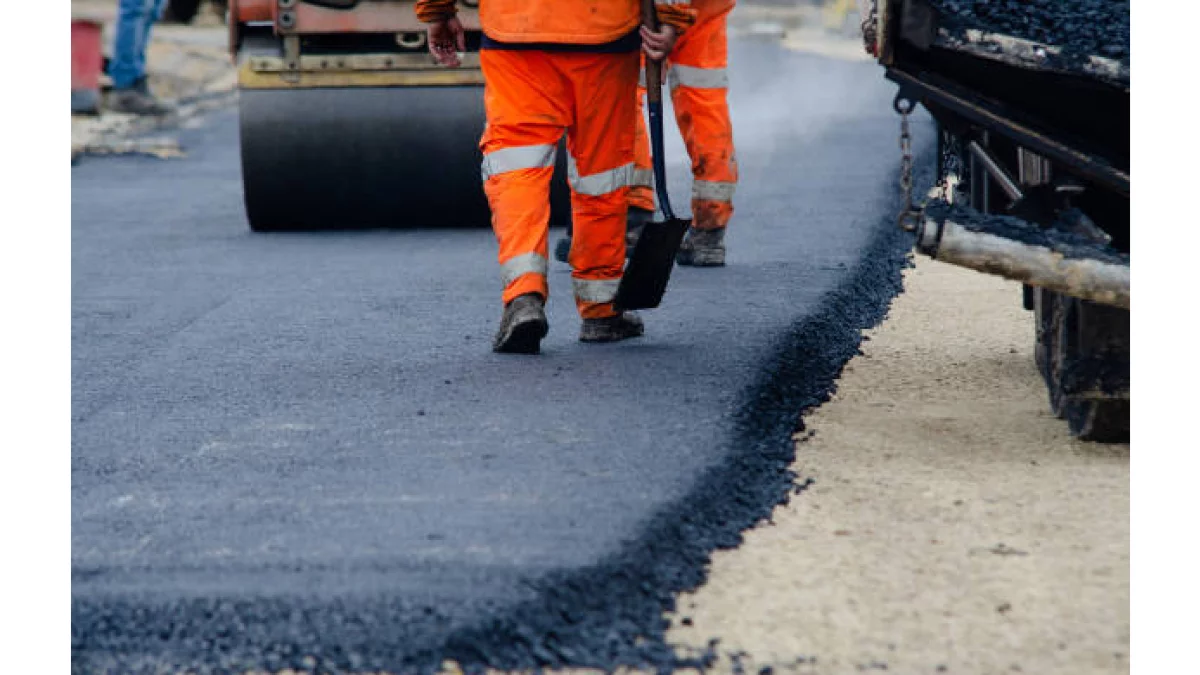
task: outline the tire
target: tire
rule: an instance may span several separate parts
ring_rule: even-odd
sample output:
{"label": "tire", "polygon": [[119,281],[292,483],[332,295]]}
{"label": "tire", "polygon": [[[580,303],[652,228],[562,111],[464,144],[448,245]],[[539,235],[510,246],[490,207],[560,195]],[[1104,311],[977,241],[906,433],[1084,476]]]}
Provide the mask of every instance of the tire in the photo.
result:
{"label": "tire", "polygon": [[1048,389],[1050,407],[1056,416],[1066,421],[1071,434],[1081,440],[1106,443],[1129,442],[1130,432],[1128,386],[1128,312],[1098,305],[1041,289],[1035,289],[1034,298],[1036,331],[1035,360]]}
{"label": "tire", "polygon": [[198,12],[201,4],[201,0],[169,0],[163,17],[164,22],[188,24],[193,20]]}
{"label": "tire", "polygon": [[1129,417],[1129,400],[1086,400],[1078,401],[1068,399],[1064,406],[1064,412],[1071,434],[1084,441],[1107,443],[1126,443],[1130,440]]}

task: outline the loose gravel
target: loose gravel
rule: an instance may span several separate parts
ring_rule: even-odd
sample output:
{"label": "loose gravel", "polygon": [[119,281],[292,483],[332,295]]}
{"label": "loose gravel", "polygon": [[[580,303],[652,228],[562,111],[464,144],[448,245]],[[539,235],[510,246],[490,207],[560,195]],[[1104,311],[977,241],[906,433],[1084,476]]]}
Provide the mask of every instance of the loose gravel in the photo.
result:
{"label": "loose gravel", "polygon": [[933,0],[932,4],[942,13],[942,25],[951,30],[976,29],[1003,34],[1059,47],[1071,55],[1084,56],[1094,55],[1118,60],[1128,65],[1130,54],[1129,22],[1130,0]]}

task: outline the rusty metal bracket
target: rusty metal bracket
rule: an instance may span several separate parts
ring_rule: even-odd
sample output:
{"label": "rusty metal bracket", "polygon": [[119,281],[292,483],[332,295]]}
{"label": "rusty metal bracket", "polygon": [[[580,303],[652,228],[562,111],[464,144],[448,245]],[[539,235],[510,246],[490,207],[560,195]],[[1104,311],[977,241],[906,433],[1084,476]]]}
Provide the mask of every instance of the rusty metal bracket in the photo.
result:
{"label": "rusty metal bracket", "polygon": [[284,37],[283,42],[284,51],[282,76],[285,81],[294,82],[298,82],[300,77],[301,65],[300,42],[300,36],[296,35],[289,35]]}
{"label": "rusty metal bracket", "polygon": [[892,105],[894,110],[897,114],[904,115],[910,114],[921,102],[919,90],[901,84],[898,89],[894,97]]}
{"label": "rusty metal bracket", "polygon": [[277,31],[286,34],[293,31],[296,27],[297,23],[297,17],[295,9],[298,0],[277,0],[278,10],[276,24]]}

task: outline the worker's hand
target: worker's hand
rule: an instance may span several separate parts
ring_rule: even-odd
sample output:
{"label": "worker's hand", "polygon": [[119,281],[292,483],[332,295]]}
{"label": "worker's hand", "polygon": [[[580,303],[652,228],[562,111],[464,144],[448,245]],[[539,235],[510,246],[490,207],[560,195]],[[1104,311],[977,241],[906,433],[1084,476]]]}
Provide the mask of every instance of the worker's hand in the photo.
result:
{"label": "worker's hand", "polygon": [[642,48],[647,57],[656,61],[662,61],[671,53],[677,38],[676,29],[672,26],[663,23],[658,32],[650,31],[644,24],[639,31],[642,38]]}
{"label": "worker's hand", "polygon": [[466,51],[465,42],[465,30],[457,17],[452,17],[444,21],[429,24],[428,31],[428,44],[430,52],[439,64],[455,67],[462,64],[457,53]]}

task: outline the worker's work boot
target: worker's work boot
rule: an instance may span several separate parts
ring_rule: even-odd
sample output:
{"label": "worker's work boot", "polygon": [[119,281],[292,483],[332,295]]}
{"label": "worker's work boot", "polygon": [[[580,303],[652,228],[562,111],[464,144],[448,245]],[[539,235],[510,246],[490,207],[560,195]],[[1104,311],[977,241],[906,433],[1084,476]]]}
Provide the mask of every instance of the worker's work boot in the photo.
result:
{"label": "worker's work boot", "polygon": [[[631,257],[634,248],[646,224],[652,220],[654,212],[636,207],[629,207],[627,216],[626,243],[626,258]],[[554,258],[565,263],[569,262],[569,255],[572,239],[570,235],[559,239],[556,243]]]}
{"label": "worker's work boot", "polygon": [[499,330],[494,340],[493,351],[503,353],[536,354],[540,352],[540,342],[548,332],[548,323],[544,311],[544,300],[539,294],[531,293],[516,297],[504,309]]}
{"label": "worker's work boot", "polygon": [[174,111],[171,107],[163,103],[147,92],[142,92],[137,86],[125,89],[114,89],[109,94],[106,107],[111,111],[115,112],[147,116],[165,116]]}
{"label": "worker's work boot", "polygon": [[579,340],[583,342],[613,342],[644,335],[644,325],[642,321],[635,313],[627,311],[611,317],[592,319],[584,319],[581,328]]}
{"label": "worker's work boot", "polygon": [[678,264],[690,266],[725,266],[724,228],[710,229],[702,229],[690,228],[681,245],[676,260]]}

